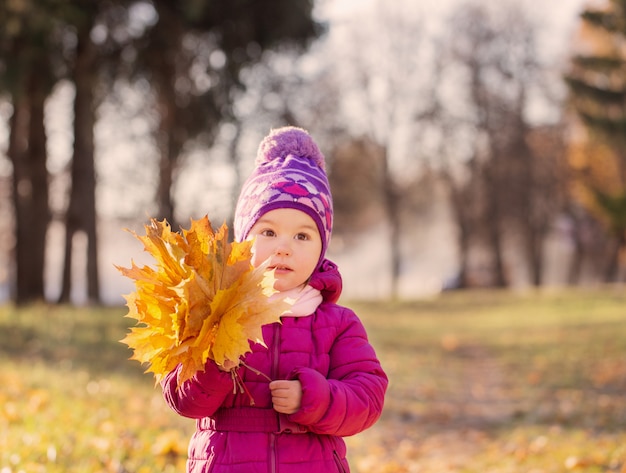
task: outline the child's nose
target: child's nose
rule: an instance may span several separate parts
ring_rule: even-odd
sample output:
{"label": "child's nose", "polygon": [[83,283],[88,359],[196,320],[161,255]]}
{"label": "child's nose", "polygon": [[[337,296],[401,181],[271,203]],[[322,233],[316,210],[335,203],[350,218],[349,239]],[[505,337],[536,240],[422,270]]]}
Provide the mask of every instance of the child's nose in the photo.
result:
{"label": "child's nose", "polygon": [[290,255],[292,251],[291,247],[289,243],[285,241],[280,241],[276,247],[275,252],[278,255]]}

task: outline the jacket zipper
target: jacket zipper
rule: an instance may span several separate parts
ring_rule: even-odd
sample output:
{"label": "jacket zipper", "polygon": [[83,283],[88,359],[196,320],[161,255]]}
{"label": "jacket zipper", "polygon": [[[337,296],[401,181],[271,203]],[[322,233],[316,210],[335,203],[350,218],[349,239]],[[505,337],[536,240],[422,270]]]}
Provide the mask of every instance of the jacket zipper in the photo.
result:
{"label": "jacket zipper", "polygon": [[[275,323],[273,328],[272,359],[270,378],[274,381],[278,375],[278,371],[280,348],[280,324]],[[270,433],[270,473],[278,473],[278,465],[276,440],[277,434],[274,433]]]}
{"label": "jacket zipper", "polygon": [[273,329],[273,344],[272,363],[270,377],[273,381],[277,378],[278,374],[279,357],[280,353],[280,324],[275,322]]}
{"label": "jacket zipper", "polygon": [[276,434],[274,433],[270,433],[270,472],[273,473],[277,473],[278,470],[277,465],[276,438]]}

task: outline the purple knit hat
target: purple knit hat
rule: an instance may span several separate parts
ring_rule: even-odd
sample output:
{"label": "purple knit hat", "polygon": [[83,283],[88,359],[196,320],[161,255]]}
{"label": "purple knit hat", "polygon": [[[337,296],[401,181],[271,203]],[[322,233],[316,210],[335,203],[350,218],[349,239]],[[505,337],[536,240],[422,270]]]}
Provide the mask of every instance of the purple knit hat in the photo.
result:
{"label": "purple knit hat", "polygon": [[242,241],[246,239],[250,230],[259,218],[269,211],[281,208],[291,208],[303,211],[314,220],[318,228],[322,242],[321,263],[323,259],[331,237],[333,217],[332,198],[329,184],[325,169],[325,160],[317,145],[305,130],[294,127],[283,127],[272,131],[260,143],[255,162],[256,168],[243,185],[235,211],[234,224],[234,236],[236,241]]}

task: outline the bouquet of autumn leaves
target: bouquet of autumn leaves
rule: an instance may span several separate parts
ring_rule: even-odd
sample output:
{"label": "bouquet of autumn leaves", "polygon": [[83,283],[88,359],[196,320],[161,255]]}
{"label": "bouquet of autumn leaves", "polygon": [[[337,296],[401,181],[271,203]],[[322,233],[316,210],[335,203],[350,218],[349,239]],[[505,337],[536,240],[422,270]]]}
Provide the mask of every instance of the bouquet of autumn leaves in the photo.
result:
{"label": "bouquet of autumn leaves", "polygon": [[182,365],[178,379],[179,386],[199,371],[203,371],[208,358],[222,366],[228,361],[238,363],[241,356],[250,351],[250,341],[263,343],[261,326],[277,321],[290,308],[290,303],[280,298],[269,298],[276,292],[273,288],[274,277],[264,264],[255,269],[251,263],[251,241],[229,243],[226,224],[215,233],[207,216],[197,221],[191,220],[190,229],[173,232],[167,222],[153,219],[145,226],[146,236],[140,236],[132,232],[156,262],[156,267],[139,267],[131,261],[131,268],[118,268],[122,274],[135,281],[135,292],[125,296],[129,310],[127,317],[137,319],[137,324],[123,340],[134,352],[131,358],[150,365],[145,372],[154,372],[157,384],[178,365]]}

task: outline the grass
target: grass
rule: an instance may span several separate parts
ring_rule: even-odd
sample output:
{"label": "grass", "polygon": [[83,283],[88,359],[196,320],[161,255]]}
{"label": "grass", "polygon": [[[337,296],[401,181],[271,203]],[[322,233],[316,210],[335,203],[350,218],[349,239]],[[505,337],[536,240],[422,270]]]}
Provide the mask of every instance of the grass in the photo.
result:
{"label": "grass", "polygon": [[[373,429],[347,439],[354,473],[440,472],[626,472],[626,296],[620,288],[591,291],[517,294],[487,291],[448,293],[431,300],[402,303],[349,303],[361,316],[391,381],[383,416]],[[95,309],[37,306],[19,310],[9,306],[0,308],[0,473],[142,472],[183,472],[188,438],[194,428],[193,421],[178,417],[165,406],[151,376],[145,374],[137,362],[127,360],[130,353],[120,342],[132,321],[124,318],[124,308]]]}
{"label": "grass", "polygon": [[376,427],[353,440],[354,465],[362,472],[499,472],[626,471],[626,398],[626,295],[617,289],[600,292],[572,292],[519,295],[489,292],[454,293],[431,301],[391,306],[367,304],[356,308],[366,315],[369,333],[392,380],[383,418]]}

